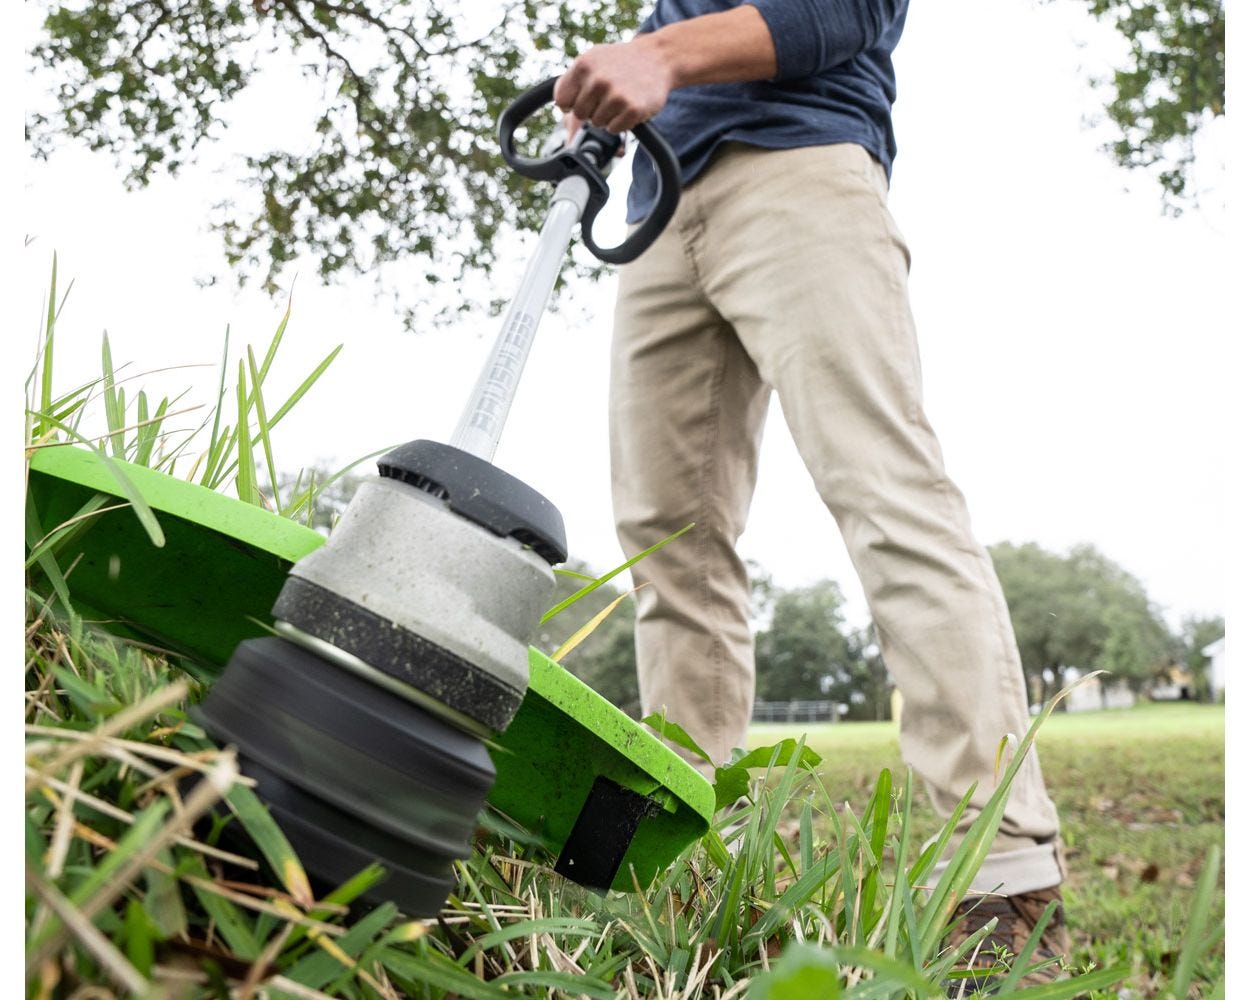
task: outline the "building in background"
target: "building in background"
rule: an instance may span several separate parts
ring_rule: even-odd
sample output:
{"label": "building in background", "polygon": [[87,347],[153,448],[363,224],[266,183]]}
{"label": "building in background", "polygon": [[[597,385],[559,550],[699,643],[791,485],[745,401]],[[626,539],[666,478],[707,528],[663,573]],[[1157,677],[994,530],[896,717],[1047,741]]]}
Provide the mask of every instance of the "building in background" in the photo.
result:
{"label": "building in background", "polygon": [[1221,636],[1220,638],[1202,649],[1202,654],[1209,659],[1209,677],[1212,702],[1223,700],[1225,687],[1225,637]]}

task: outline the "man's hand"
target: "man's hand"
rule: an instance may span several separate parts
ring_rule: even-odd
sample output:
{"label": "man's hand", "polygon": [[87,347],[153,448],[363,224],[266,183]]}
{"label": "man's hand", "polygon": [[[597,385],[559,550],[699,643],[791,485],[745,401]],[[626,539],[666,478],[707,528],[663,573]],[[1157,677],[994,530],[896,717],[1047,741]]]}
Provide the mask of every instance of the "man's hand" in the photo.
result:
{"label": "man's hand", "polygon": [[578,57],[555,85],[554,102],[566,113],[565,124],[571,138],[584,121],[620,134],[659,113],[673,89],[696,84],[733,82],[768,79],[777,72],[776,50],[767,24],[753,5],[747,4],[731,10],[688,19],[639,36],[628,42],[595,46]]}
{"label": "man's hand", "polygon": [[595,46],[578,57],[556,84],[553,97],[557,106],[568,114],[565,121],[571,139],[584,121],[619,134],[656,115],[664,105],[674,84],[674,71],[651,33],[628,42]]}

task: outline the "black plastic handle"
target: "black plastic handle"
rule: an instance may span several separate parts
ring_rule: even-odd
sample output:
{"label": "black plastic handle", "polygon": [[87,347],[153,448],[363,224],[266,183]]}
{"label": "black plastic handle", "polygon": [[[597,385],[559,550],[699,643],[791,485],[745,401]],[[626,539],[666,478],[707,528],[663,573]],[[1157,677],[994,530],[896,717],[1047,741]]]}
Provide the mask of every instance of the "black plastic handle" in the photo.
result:
{"label": "black plastic handle", "polygon": [[[643,221],[618,247],[600,248],[593,239],[591,229],[603,202],[596,199],[590,200],[581,221],[583,241],[596,258],[610,264],[628,263],[642,254],[661,233],[676,211],[681,192],[680,168],[674,152],[657,130],[644,121],[632,130],[653,163],[657,176],[657,191],[655,199]],[[517,172],[529,178],[557,183],[578,171],[577,164],[563,151],[544,158],[535,159],[517,154],[514,138],[516,130],[532,115],[552,102],[557,77],[552,77],[518,96],[501,114],[499,122],[499,138],[503,159]]]}

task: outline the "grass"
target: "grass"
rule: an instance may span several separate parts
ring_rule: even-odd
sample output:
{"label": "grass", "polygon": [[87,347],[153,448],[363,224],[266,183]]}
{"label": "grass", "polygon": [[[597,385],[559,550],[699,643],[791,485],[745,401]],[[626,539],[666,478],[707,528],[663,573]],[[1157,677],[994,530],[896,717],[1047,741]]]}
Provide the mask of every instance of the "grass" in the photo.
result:
{"label": "grass", "polygon": [[[364,912],[352,904],[381,874],[370,868],[318,899],[287,841],[239,771],[232,751],[213,746],[187,713],[204,689],[150,649],[93,630],[73,609],[73,565],[61,565],[62,545],[110,504],[97,497],[65,525],[40,525],[37,511],[27,511],[25,896],[27,996],[462,998],[497,1000],[526,996],[748,1000],[817,995],[866,999],[941,996],[967,956],[942,947],[952,913],[989,846],[1011,777],[1042,723],[1038,719],[941,879],[932,870],[953,829],[953,816],[931,850],[918,847],[939,826],[899,766],[888,727],[842,727],[814,735],[820,755],[789,731],[720,774],[718,796],[730,803],[745,791],[749,804],[722,817],[720,829],[697,842],[666,872],[633,893],[596,894],[554,875],[549,858],[488,813],[471,857],[456,865],[457,887],[435,919],[408,920],[389,904]],[[105,341],[101,378],[64,393],[53,378],[55,331],[61,308],[54,269],[26,413],[28,451],[73,442],[93,449],[108,463],[120,457],[184,475],[289,516],[303,517],[319,485],[267,493],[257,467],[277,483],[270,430],[314,384],[328,358],[276,409],[267,406],[263,389],[270,363],[288,323],[285,315],[259,364],[252,348],[234,365],[223,355],[218,396],[190,431],[173,429],[174,400],[151,405],[140,389],[128,403]],[[1146,991],[1184,993],[1219,981],[1222,930],[1216,891],[1218,854],[1212,854],[1197,874],[1183,941],[1168,928],[1153,939],[1087,951],[1098,968],[1076,968],[1068,981],[1009,995],[1047,1000],[1101,993],[1135,974]],[[121,490],[158,545],[160,528],[114,462]],[[104,429],[90,433],[84,414],[102,402]],[[1045,732],[1046,755],[1069,723],[1060,718]],[[1018,977],[1027,963],[1008,957],[1001,971]],[[1103,767],[1098,755],[1084,754],[1087,771]],[[209,432],[198,453],[189,444],[201,430]],[[1211,809],[1201,794],[1184,808]]]}
{"label": "grass", "polygon": [[[1224,706],[1187,703],[1146,703],[1132,709],[1054,715],[1040,732],[1038,743],[1049,790],[1061,813],[1068,876],[1064,903],[1075,946],[1074,964],[1131,964],[1128,986],[1135,996],[1161,996],[1175,968],[1207,852],[1224,844]],[[871,790],[883,765],[900,776],[904,771],[893,722],[807,726],[754,726],[751,738],[768,744],[806,728],[809,745],[824,757],[820,776],[832,796],[857,801]],[[1222,976],[1223,953],[1213,949],[1198,968],[1206,990]],[[926,797],[917,792],[912,803],[920,829],[932,831],[939,823]],[[1222,876],[1213,906],[1223,913]]]}

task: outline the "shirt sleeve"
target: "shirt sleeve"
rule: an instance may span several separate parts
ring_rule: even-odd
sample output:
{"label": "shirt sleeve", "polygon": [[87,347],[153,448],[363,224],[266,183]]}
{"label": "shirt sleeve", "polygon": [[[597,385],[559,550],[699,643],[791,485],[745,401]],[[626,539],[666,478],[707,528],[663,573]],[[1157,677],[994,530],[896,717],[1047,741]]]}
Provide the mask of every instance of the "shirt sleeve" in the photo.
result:
{"label": "shirt sleeve", "polygon": [[806,77],[850,59],[872,47],[895,21],[906,5],[906,0],[745,0],[758,9],[769,29],[774,43],[778,69],[775,79],[782,80]]}

